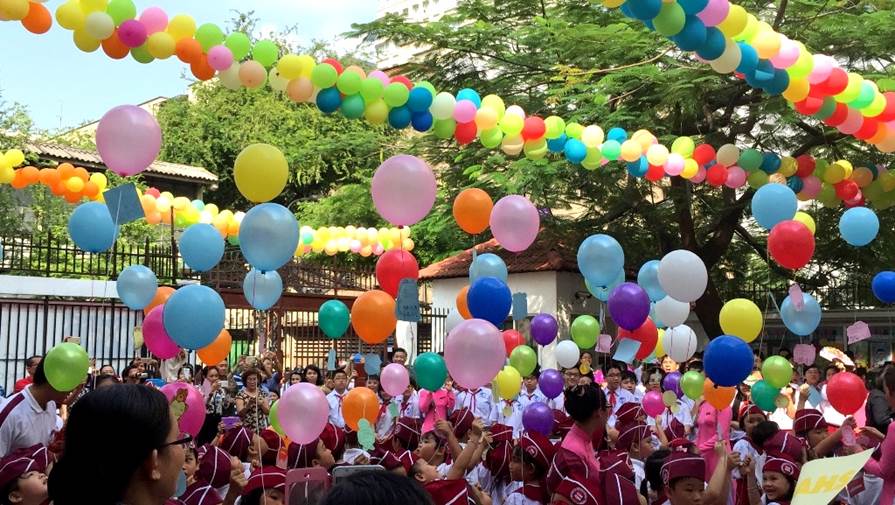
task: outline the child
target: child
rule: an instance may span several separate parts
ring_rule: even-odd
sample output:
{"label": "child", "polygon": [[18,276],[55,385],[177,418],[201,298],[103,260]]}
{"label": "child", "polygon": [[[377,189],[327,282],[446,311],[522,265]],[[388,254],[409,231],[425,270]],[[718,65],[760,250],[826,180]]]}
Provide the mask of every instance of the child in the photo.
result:
{"label": "child", "polygon": [[399,399],[400,412],[399,417],[421,418],[420,403],[420,396],[416,390],[417,386],[413,377],[411,377],[409,384],[403,395]]}
{"label": "child", "polygon": [[665,491],[661,474],[661,469],[665,461],[671,452],[669,449],[659,449],[651,454],[644,462],[644,480],[641,482],[640,491],[641,496],[646,498],[649,504],[663,504],[666,500]]}
{"label": "child", "polygon": [[279,468],[270,466],[257,469],[252,473],[247,482],[239,505],[284,505],[286,502],[285,490],[286,476],[286,472]]}
{"label": "child", "polygon": [[489,425],[497,423],[513,427],[515,437],[519,436],[523,429],[522,422],[522,416],[524,409],[520,400],[521,392],[516,398],[510,399],[503,399],[496,403],[491,411],[491,416],[488,422]]}
{"label": "child", "polygon": [[714,446],[714,455],[717,463],[707,487],[705,482],[706,468],[706,461],[702,456],[686,452],[675,451],[670,454],[663,465],[661,471],[663,487],[667,497],[666,505],[689,505],[695,503],[716,503],[726,501],[725,497],[729,495],[729,471],[733,468],[739,466],[738,454],[729,452],[726,445],[719,441]]}
{"label": "child", "polygon": [[33,446],[16,450],[0,460],[0,498],[4,504],[41,505],[48,501],[47,480],[47,470],[46,459],[39,457],[35,458],[35,452],[40,446]]}
{"label": "child", "polygon": [[549,503],[549,498],[544,481],[555,451],[553,446],[548,439],[539,433],[526,431],[522,433],[518,443],[513,449],[509,467],[510,477],[513,481],[507,489],[508,494],[503,501],[504,505],[533,505]]}
{"label": "child", "polygon": [[[471,463],[473,454],[477,451],[483,434],[483,422],[477,419],[470,427],[471,436],[466,446],[457,456],[453,464],[448,467],[443,464],[436,466],[424,457],[416,461],[411,468],[410,477],[425,487],[432,497],[435,505],[444,505],[456,503],[465,503],[468,499],[470,488],[464,478],[467,468]],[[438,434],[444,437],[447,441],[449,446],[456,447],[459,443],[449,423],[442,420],[437,423]],[[479,491],[473,490],[479,502],[490,505],[491,499]],[[424,440],[420,446],[421,450],[427,443],[424,436]],[[420,455],[429,454],[426,448]]]}
{"label": "child", "polygon": [[388,470],[404,475],[408,474],[414,461],[414,454],[420,442],[420,421],[414,418],[402,417],[397,422],[393,434],[380,445],[380,454],[376,462]]}
{"label": "child", "polygon": [[[388,438],[395,428],[395,424],[400,414],[400,397],[393,397],[380,388],[378,396],[380,405],[379,414],[375,426],[377,437],[381,440]],[[396,410],[396,415],[393,415],[392,410]]]}
{"label": "child", "polygon": [[303,445],[293,443],[288,447],[287,468],[289,469],[318,467],[323,468],[328,471],[335,465],[335,460],[332,452],[325,444],[322,436],[318,439]]}
{"label": "child", "polygon": [[191,445],[186,449],[185,454],[184,463],[182,468],[187,480],[187,484],[192,484],[195,480],[195,474],[199,467],[198,456],[196,448]]}
{"label": "child", "polygon": [[381,389],[380,386],[380,378],[378,374],[372,374],[367,376],[365,387],[371,389],[374,393],[379,394]]}
{"label": "child", "polygon": [[348,380],[348,376],[344,369],[339,369],[332,373],[333,387],[331,392],[326,396],[329,407],[329,422],[333,424],[340,429],[345,427],[345,422],[342,413],[342,404],[344,397],[347,392]]}
{"label": "child", "polygon": [[434,392],[426,390],[421,391],[419,397],[419,410],[423,413],[424,419],[422,427],[422,434],[434,430],[437,421],[446,419],[449,412],[453,411],[456,399],[450,387],[449,378],[448,378],[442,388]]}
{"label": "child", "polygon": [[539,390],[538,385],[539,373],[540,375],[539,367],[536,366],[532,374],[523,378],[523,388],[517,398],[523,411],[530,403],[539,402],[547,403],[549,401],[544,394]]}
{"label": "child", "polygon": [[625,451],[629,456],[634,478],[633,481],[638,490],[641,486],[642,481],[645,477],[644,463],[653,451],[650,434],[650,428],[644,423],[635,420],[635,421],[619,425],[619,434],[616,444],[616,448],[620,451]]}
{"label": "child", "polygon": [[471,410],[475,418],[484,420],[488,425],[492,415],[492,411],[495,407],[492,400],[492,393],[490,388],[484,387],[464,391],[457,394],[455,408],[459,409],[464,408]]}
{"label": "child", "polygon": [[199,463],[186,490],[179,498],[186,505],[214,505],[223,503],[227,505],[234,504],[242,492],[246,479],[242,463],[236,458],[230,456],[224,451],[216,447],[204,447],[200,456],[197,452]]}
{"label": "child", "polygon": [[506,488],[511,481],[509,464],[512,456],[514,440],[512,427],[500,424],[492,424],[489,428],[490,439],[489,443],[491,447],[486,454],[483,462],[484,474],[480,481],[482,488],[491,495],[494,505],[501,505],[506,495]]}
{"label": "child", "polygon": [[644,391],[637,390],[637,377],[635,373],[628,370],[623,370],[621,376],[621,387],[631,393],[638,403],[643,399]]}
{"label": "child", "polygon": [[276,466],[279,454],[282,448],[282,438],[273,430],[269,428],[261,431],[260,437],[263,442],[262,448],[266,450],[260,454],[260,461],[262,466]]}
{"label": "child", "polygon": [[746,468],[749,476],[748,493],[750,497],[751,503],[759,503],[767,505],[789,505],[795,490],[795,486],[800,474],[800,465],[786,454],[774,452],[768,452],[762,473],[762,483],[760,491],[755,479],[750,476],[754,473],[754,462],[750,462]]}
{"label": "child", "polygon": [[[745,437],[737,441],[732,450],[737,453],[742,461],[753,461],[757,463],[763,452],[762,445],[755,443],[753,436],[756,427],[761,425],[763,421],[768,421],[765,414],[757,405],[744,403],[740,410],[740,414],[738,419],[740,428],[744,431]],[[736,468],[733,475],[737,482],[735,494],[735,505],[749,505],[749,497],[747,493],[747,486],[750,475],[744,475],[745,471]]]}

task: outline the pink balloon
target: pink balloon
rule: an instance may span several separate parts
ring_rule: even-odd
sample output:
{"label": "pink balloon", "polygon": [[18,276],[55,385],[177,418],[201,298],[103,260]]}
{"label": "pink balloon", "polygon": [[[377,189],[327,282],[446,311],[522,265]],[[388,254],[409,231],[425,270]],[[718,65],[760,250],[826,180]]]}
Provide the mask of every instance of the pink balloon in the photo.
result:
{"label": "pink balloon", "polygon": [[141,172],[151,165],[158,155],[161,147],[161,132],[158,122],[150,113],[136,106],[124,105],[113,108],[102,117],[96,131],[96,141],[97,149],[103,161],[109,169],[119,175],[127,177]]}
{"label": "pink balloon", "polygon": [[218,45],[209,49],[207,56],[208,64],[214,69],[218,71],[228,70],[233,63],[234,59],[232,52],[229,48],[223,45]]}
{"label": "pink balloon", "polygon": [[525,251],[535,240],[539,230],[540,220],[538,211],[528,199],[519,195],[510,195],[500,199],[493,207],[489,222],[493,235],[504,249],[514,252]]}
{"label": "pink balloon", "polygon": [[456,102],[453,115],[454,119],[459,123],[467,123],[474,120],[477,110],[475,104],[469,100],[461,100]]}
{"label": "pink balloon", "polygon": [[168,17],[164,10],[158,7],[149,7],[140,15],[139,20],[145,27],[146,33],[150,35],[154,33],[162,31],[166,29],[168,24]]}
{"label": "pink balloon", "polygon": [[701,183],[706,179],[707,171],[704,166],[700,166],[696,174],[690,180],[693,184],[697,184]]}
{"label": "pink balloon", "polygon": [[403,394],[409,385],[409,376],[406,366],[396,363],[391,363],[383,368],[380,374],[380,384],[385,392],[394,397],[398,396]]}
{"label": "pink balloon", "polygon": [[397,226],[405,226],[415,224],[426,216],[434,204],[436,195],[436,182],[434,174],[426,162],[419,158],[408,155],[397,155],[388,159],[379,166],[373,176],[371,187],[372,197],[378,213],[388,222]]}
{"label": "pink balloon", "polygon": [[781,35],[781,45],[777,54],[769,59],[775,68],[782,69],[788,68],[797,62],[800,52],[799,47],[790,39],[785,36]]}
{"label": "pink balloon", "polygon": [[380,70],[374,70],[367,75],[367,77],[372,77],[377,79],[381,81],[384,86],[388,86],[391,82],[390,77],[384,72]]}
{"label": "pink balloon", "polygon": [[747,176],[746,172],[742,168],[735,165],[728,168],[728,177],[725,183],[727,187],[735,189],[741,187],[746,182]]}
{"label": "pink balloon", "polygon": [[695,15],[707,26],[715,26],[722,22],[727,17],[730,7],[728,0],[710,0],[703,10]]}
{"label": "pink balloon", "polygon": [[835,62],[831,57],[823,54],[813,54],[813,66],[811,71],[808,76],[808,80],[810,84],[817,84],[821,83],[827,79],[831,72]]}
{"label": "pink balloon", "polygon": [[118,36],[121,42],[126,46],[130,48],[135,48],[141,46],[146,40],[148,36],[146,27],[139,21],[131,19],[123,22],[118,29]]}
{"label": "pink balloon", "polygon": [[685,165],[684,158],[680,155],[676,153],[671,153],[666,160],[664,167],[665,173],[671,176],[676,176],[681,174],[683,170]]}
{"label": "pink balloon", "polygon": [[201,429],[206,415],[204,398],[201,392],[194,386],[188,383],[179,381],[167,384],[159,390],[165,395],[172,407],[174,414],[178,416],[178,424],[181,433],[189,434],[195,438]]}
{"label": "pink balloon", "polygon": [[471,389],[480,387],[491,382],[506,363],[506,351],[501,332],[490,322],[480,319],[469,319],[462,322],[451,331],[446,339],[444,356],[450,376],[461,386]]}
{"label": "pink balloon", "polygon": [[803,184],[801,192],[808,198],[814,198],[818,195],[822,188],[822,184],[819,178],[813,175],[810,175],[801,179]]}
{"label": "pink balloon", "polygon": [[848,110],[847,116],[844,122],[837,126],[837,128],[840,132],[851,135],[857,132],[864,123],[863,116],[859,110],[849,107]]}
{"label": "pink balloon", "polygon": [[151,353],[161,359],[170,359],[176,356],[180,349],[178,345],[172,340],[165,330],[163,322],[163,313],[164,305],[162,304],[153,308],[143,320],[142,332],[145,344]]}
{"label": "pink balloon", "polygon": [[644,396],[642,400],[642,407],[645,413],[650,417],[655,417],[661,414],[665,409],[665,407],[662,396],[658,391],[649,391]]}
{"label": "pink balloon", "polygon": [[316,440],[322,432],[328,421],[329,407],[324,393],[316,385],[309,383],[298,383],[288,387],[279,401],[278,416],[283,430],[292,442],[304,445]]}

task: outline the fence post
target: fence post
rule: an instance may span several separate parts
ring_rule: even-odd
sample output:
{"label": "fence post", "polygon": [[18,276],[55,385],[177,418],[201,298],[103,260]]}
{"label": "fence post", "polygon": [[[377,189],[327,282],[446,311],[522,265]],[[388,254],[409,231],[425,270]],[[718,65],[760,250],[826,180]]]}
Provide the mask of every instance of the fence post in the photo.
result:
{"label": "fence post", "polygon": [[171,261],[171,269],[172,284],[176,286],[177,282],[177,254],[175,235],[174,212],[173,205],[170,210],[171,219],[170,228]]}
{"label": "fence post", "polygon": [[150,241],[148,237],[145,239],[144,252],[144,264],[147,268],[154,269],[150,262]]}
{"label": "fence post", "polygon": [[[45,268],[45,276],[48,277],[50,276],[51,266],[51,254],[52,232],[50,226],[47,229],[47,238],[46,251],[47,253],[45,257],[46,261]],[[32,236],[31,245],[30,244],[32,254],[34,251],[34,241]]]}

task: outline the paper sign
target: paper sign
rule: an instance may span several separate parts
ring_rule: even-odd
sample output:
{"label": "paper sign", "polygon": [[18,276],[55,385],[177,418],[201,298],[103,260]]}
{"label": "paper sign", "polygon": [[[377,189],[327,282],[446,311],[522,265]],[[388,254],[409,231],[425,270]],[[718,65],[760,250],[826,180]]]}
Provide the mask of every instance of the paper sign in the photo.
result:
{"label": "paper sign", "polygon": [[133,330],[133,341],[135,350],[139,350],[144,344],[144,339],[142,331],[142,326],[135,326]]}
{"label": "paper sign", "polygon": [[817,407],[823,400],[823,396],[820,391],[813,387],[809,387],[809,392],[808,396],[807,403],[811,408]]}
{"label": "paper sign", "polygon": [[639,349],[641,342],[632,339],[623,338],[618,343],[613,359],[615,360],[624,362],[630,364],[632,363],[636,354]]}
{"label": "paper sign", "polygon": [[144,218],[145,214],[134,184],[130,183],[115,187],[104,192],[103,196],[110,213],[113,221],[117,226],[140,219]]}
{"label": "paper sign", "polygon": [[381,358],[379,355],[370,353],[364,356],[364,369],[367,375],[379,375],[381,367]]}
{"label": "paper sign", "polygon": [[810,344],[795,344],[793,351],[793,361],[798,364],[809,365],[814,363],[816,356],[816,350],[814,346]]}
{"label": "paper sign", "polygon": [[612,341],[612,336],[605,334],[600,334],[598,340],[597,346],[596,348],[596,352],[606,353],[610,352]]}
{"label": "paper sign", "polygon": [[519,292],[512,295],[512,318],[514,321],[525,320],[528,314],[527,299],[527,294],[523,292]]}
{"label": "paper sign", "polygon": [[410,322],[420,322],[420,311],[418,285],[415,279],[405,278],[400,281],[395,311],[398,320]]}
{"label": "paper sign", "polygon": [[789,297],[796,311],[801,311],[804,306],[804,300],[803,293],[798,284],[794,283],[789,287]]}
{"label": "paper sign", "polygon": [[867,339],[871,337],[870,329],[866,322],[858,321],[846,328],[846,334],[848,338],[848,345]]}
{"label": "paper sign", "polygon": [[869,449],[859,453],[842,457],[831,457],[811,460],[802,467],[791,505],[811,505],[821,503],[827,503],[849,484],[855,475],[871,457],[874,449]]}
{"label": "paper sign", "polygon": [[327,358],[327,370],[331,371],[335,370],[336,366],[336,351],[332,347],[329,351]]}

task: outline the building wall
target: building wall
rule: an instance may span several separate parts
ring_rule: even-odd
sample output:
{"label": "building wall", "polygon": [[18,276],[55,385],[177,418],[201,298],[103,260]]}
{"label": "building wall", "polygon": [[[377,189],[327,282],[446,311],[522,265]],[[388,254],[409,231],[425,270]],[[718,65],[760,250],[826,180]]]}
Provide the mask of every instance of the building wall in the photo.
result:
{"label": "building wall", "polygon": [[[380,0],[377,12],[377,18],[383,17],[387,14],[395,14],[403,17],[409,22],[415,23],[436,20],[457,6],[457,0]],[[377,63],[380,68],[390,68],[404,64],[411,60],[413,56],[425,50],[422,46],[395,46],[392,42],[381,41],[375,45],[377,56]]]}

